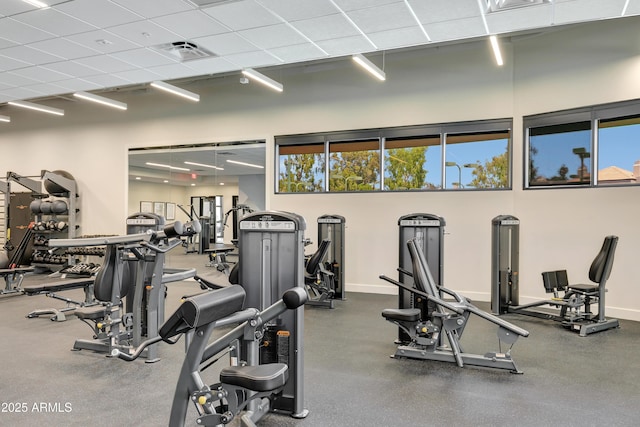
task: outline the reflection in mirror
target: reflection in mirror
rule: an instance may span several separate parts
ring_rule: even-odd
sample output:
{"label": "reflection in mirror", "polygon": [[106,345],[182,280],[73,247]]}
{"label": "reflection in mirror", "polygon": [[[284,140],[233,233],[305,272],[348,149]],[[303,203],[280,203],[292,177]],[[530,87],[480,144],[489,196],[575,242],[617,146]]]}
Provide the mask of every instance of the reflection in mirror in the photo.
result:
{"label": "reflection in mirror", "polygon": [[194,219],[200,222],[202,229],[201,233],[185,244],[187,253],[192,252],[202,253],[214,243],[231,243],[234,238],[234,226],[238,212],[245,211],[244,206],[253,211],[265,209],[265,141],[242,141],[240,142],[216,143],[136,148],[129,149],[129,181],[128,215],[149,209],[165,217],[168,222],[175,220],[184,222]]}

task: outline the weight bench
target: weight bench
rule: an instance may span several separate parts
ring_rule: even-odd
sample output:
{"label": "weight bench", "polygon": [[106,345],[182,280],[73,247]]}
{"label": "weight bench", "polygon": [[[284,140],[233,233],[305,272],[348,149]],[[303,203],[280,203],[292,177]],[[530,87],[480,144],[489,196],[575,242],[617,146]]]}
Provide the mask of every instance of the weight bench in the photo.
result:
{"label": "weight bench", "polygon": [[[384,276],[379,277],[412,293],[417,297],[428,301],[425,319],[419,308],[388,309],[382,310],[382,316],[388,321],[395,324],[409,336],[411,343],[398,345],[394,358],[410,358],[451,362],[455,363],[460,367],[467,365],[509,370],[513,373],[522,373],[517,367],[511,356],[511,350],[519,337],[527,337],[529,332],[491,314],[487,313],[473,305],[464,297],[435,283],[422,250],[412,238],[407,243],[412,262],[413,272],[400,271],[413,277],[414,287],[407,285]],[[499,348],[498,352],[488,352],[482,355],[463,352],[460,341],[471,313],[498,326],[497,333]],[[502,343],[509,345],[508,349],[503,353]],[[446,300],[442,299],[443,294],[454,298]],[[446,335],[448,345],[443,342]]]}
{"label": "weight bench", "polygon": [[[43,294],[49,297],[63,301],[67,303],[67,307],[60,309],[51,308],[35,310],[26,315],[27,318],[34,318],[43,315],[53,315],[49,320],[56,321],[66,321],[65,313],[76,310],[81,307],[86,307],[94,304],[93,295],[93,288],[95,277],[87,277],[83,278],[62,280],[37,284],[27,284],[22,287],[23,293],[30,296]],[[56,293],[60,292],[75,289],[83,288],[85,292],[85,298],[84,302],[77,301],[63,297]]]}
{"label": "weight bench", "polygon": [[219,271],[228,274],[230,269],[229,264],[226,258],[228,254],[236,249],[236,247],[232,245],[218,243],[207,249],[203,252],[209,255],[209,262],[205,265],[208,267],[215,267]]}
{"label": "weight bench", "polygon": [[21,293],[21,287],[25,274],[35,271],[34,267],[29,266],[27,267],[21,267],[0,269],[0,276],[4,277],[5,283],[5,288],[0,291],[0,295],[17,293]]}

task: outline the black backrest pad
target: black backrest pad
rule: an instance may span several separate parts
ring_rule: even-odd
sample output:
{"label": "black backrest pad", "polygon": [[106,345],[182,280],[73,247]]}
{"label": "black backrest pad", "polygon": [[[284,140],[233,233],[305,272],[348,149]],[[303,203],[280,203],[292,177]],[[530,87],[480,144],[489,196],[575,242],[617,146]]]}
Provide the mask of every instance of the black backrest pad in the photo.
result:
{"label": "black backrest pad", "polygon": [[119,294],[120,298],[124,298],[128,294],[129,288],[129,277],[123,277],[122,264],[117,262],[119,255],[117,245],[107,245],[105,251],[105,257],[101,268],[96,276],[94,284],[94,293],[95,297],[98,301],[111,302],[113,294],[113,286],[120,286]]}
{"label": "black backrest pad", "polygon": [[223,318],[243,309],[244,302],[246,294],[242,286],[236,285],[230,286],[207,292],[186,299],[181,305],[162,326],[159,331],[159,335],[165,340],[186,331],[186,330],[202,326]]}
{"label": "black backrest pad", "polygon": [[315,275],[320,263],[325,256],[327,252],[330,242],[328,239],[324,239],[319,245],[316,251],[307,262],[305,269],[308,275]]}
{"label": "black backrest pad", "polygon": [[428,266],[420,248],[412,238],[407,243],[411,259],[413,272],[414,286],[417,290],[424,292],[432,296],[437,296],[438,294],[436,285],[430,282]]}
{"label": "black backrest pad", "polygon": [[602,247],[592,263],[589,272],[589,279],[595,283],[599,283],[604,280],[606,281],[610,274],[614,258],[615,250],[617,245],[618,237],[616,236],[606,236],[603,243]]}

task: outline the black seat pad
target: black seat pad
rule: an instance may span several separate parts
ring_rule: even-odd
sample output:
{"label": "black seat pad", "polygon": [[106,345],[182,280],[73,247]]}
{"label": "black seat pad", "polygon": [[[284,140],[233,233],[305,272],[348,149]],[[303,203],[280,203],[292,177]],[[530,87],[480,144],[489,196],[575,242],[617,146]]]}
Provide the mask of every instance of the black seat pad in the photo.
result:
{"label": "black seat pad", "polygon": [[399,321],[416,322],[420,320],[421,313],[420,309],[414,308],[409,308],[407,309],[384,309],[382,312],[382,316],[386,319]]}
{"label": "black seat pad", "polygon": [[[107,306],[101,305],[94,305],[96,306],[83,307],[76,309],[74,312],[77,318],[83,319],[94,320],[99,320],[105,318],[107,313]],[[112,307],[112,313],[119,309],[117,307]]]}
{"label": "black seat pad", "polygon": [[288,379],[288,368],[286,364],[280,363],[273,363],[254,366],[232,366],[222,369],[220,373],[220,382],[241,387],[257,392],[270,391],[281,387],[285,385]]}
{"label": "black seat pad", "polygon": [[598,290],[599,285],[595,284],[573,284],[569,286],[570,289],[577,290],[583,292],[594,292]]}
{"label": "black seat pad", "polygon": [[94,283],[94,277],[88,278],[73,279],[37,284],[28,284],[21,286],[25,294],[34,294],[46,292],[56,292],[85,287]]}

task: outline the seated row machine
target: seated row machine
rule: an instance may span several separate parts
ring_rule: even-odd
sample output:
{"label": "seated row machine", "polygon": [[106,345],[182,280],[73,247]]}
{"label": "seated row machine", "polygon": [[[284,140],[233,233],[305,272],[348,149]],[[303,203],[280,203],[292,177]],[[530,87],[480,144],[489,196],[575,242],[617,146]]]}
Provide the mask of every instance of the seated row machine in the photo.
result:
{"label": "seated row machine", "polygon": [[[407,241],[413,272],[403,271],[399,272],[413,277],[413,287],[397,281],[383,275],[380,278],[414,294],[418,300],[426,300],[428,308],[425,319],[420,308],[384,309],[381,316],[395,324],[408,335],[410,343],[400,343],[392,358],[409,358],[452,362],[461,367],[465,365],[504,369],[514,373],[521,373],[511,356],[512,347],[520,336],[527,337],[529,332],[495,316],[481,310],[472,304],[464,297],[451,290],[437,285],[434,281],[422,249],[416,243],[415,238]],[[498,352],[489,352],[483,355],[464,353],[460,341],[471,313],[498,326],[497,334],[499,347]],[[510,346],[506,351],[502,351],[502,343]],[[446,295],[454,299],[444,300],[441,295]],[[444,335],[447,339],[448,345],[444,343]]]}
{"label": "seated row machine", "polygon": [[[189,405],[193,402],[198,413],[197,426],[221,426],[229,424],[239,416],[242,427],[252,427],[270,410],[272,401],[278,397],[289,378],[288,365],[283,363],[271,363],[259,364],[257,354],[267,324],[287,310],[293,310],[303,305],[308,297],[305,291],[298,287],[285,291],[281,299],[262,311],[252,308],[243,309],[246,293],[240,285],[232,285],[187,298],[170,318],[160,328],[158,336],[147,340],[130,354],[115,348],[110,355],[128,361],[136,360],[145,348],[161,341],[175,345],[180,335],[185,334],[188,345],[186,354],[177,383],[170,414],[169,427],[183,426]],[[219,375],[219,382],[208,386],[202,378],[202,372],[228,353],[234,360],[239,355],[243,358],[242,363],[223,368]],[[216,328],[233,324],[237,326],[211,343],[208,342]],[[238,354],[241,349],[247,349],[244,354]]]}

